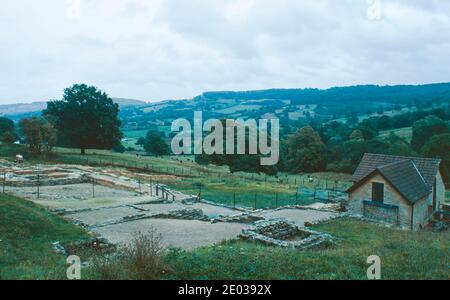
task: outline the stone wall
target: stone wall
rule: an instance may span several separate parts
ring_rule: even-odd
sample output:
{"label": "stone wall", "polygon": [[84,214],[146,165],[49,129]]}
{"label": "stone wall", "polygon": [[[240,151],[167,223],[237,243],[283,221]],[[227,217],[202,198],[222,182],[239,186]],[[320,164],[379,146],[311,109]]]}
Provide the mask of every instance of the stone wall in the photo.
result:
{"label": "stone wall", "polygon": [[425,198],[419,201],[414,204],[413,217],[414,222],[413,225],[413,230],[418,230],[427,226],[429,223],[431,216],[429,212],[428,197]]}
{"label": "stone wall", "polygon": [[190,220],[205,221],[207,222],[211,220],[210,219],[209,217],[205,215],[201,209],[185,209],[181,210],[176,210],[170,211],[167,213],[160,214],[156,215],[152,215],[151,218],[168,219]]}
{"label": "stone wall", "polygon": [[328,246],[334,239],[329,235],[296,226],[293,222],[288,221],[284,219],[273,219],[269,220],[258,221],[251,228],[242,230],[241,238],[252,241],[258,241],[270,245],[288,248],[292,248],[304,250],[309,249],[322,249]]}
{"label": "stone wall", "polygon": [[375,203],[368,201],[363,201],[363,206],[364,216],[368,218],[383,221],[390,224],[399,225],[399,210],[398,206],[390,206],[380,203]]}
{"label": "stone wall", "polygon": [[[440,172],[436,178],[436,188],[437,204],[437,210],[439,210],[441,205],[445,202],[445,194],[446,190],[444,182]],[[429,205],[432,205],[432,201],[431,199],[431,204]]]}
{"label": "stone wall", "polygon": [[359,187],[349,195],[349,210],[352,214],[359,215],[364,215],[364,206],[363,201],[372,201],[372,183],[383,183],[385,186],[385,199],[384,204],[395,206],[398,206],[399,210],[399,227],[406,229],[411,229],[411,207],[409,203],[397,191],[394,187],[381,176],[377,174],[367,180],[364,184]]}

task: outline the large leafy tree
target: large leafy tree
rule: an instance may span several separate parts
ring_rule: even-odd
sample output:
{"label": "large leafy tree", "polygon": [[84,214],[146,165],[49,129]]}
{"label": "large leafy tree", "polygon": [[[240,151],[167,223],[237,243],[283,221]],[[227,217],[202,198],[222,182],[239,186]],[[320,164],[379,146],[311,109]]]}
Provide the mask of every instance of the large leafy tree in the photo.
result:
{"label": "large leafy tree", "polygon": [[8,143],[13,143],[17,138],[17,136],[15,132],[15,126],[13,121],[7,118],[1,117],[0,118],[0,136],[3,142]]}
{"label": "large leafy tree", "polygon": [[414,123],[413,128],[413,135],[411,144],[416,151],[418,151],[429,141],[432,136],[436,135],[445,134],[450,132],[448,123],[436,116],[432,115],[425,118]]}
{"label": "large leafy tree", "polygon": [[289,139],[288,144],[288,163],[290,167],[290,171],[294,173],[314,172],[326,170],[326,148],[320,136],[311,126],[307,126],[302,128]]}
{"label": "large leafy tree", "polygon": [[165,142],[165,137],[164,133],[156,131],[149,131],[146,136],[145,140],[140,140],[143,144],[145,150],[149,153],[156,156],[169,155],[170,153],[170,148],[166,141]]}
{"label": "large leafy tree", "polygon": [[44,150],[46,152],[50,152],[55,144],[56,142],[56,131],[53,126],[49,123],[44,118],[38,117],[33,117],[27,118],[21,120],[19,124],[26,143],[28,144],[32,152],[40,153]]}
{"label": "large leafy tree", "polygon": [[[196,162],[200,164],[213,164],[219,166],[228,166],[232,173],[238,172],[261,173],[269,175],[277,175],[279,167],[270,165],[266,166],[262,165],[261,162],[262,154],[250,154],[250,141],[258,141],[258,136],[250,135],[249,130],[245,129],[245,154],[238,154],[238,136],[237,131],[235,131],[234,138],[234,154],[208,154],[204,153],[195,157]],[[227,125],[226,119],[222,119],[223,132],[223,136],[226,137]],[[226,149],[227,141],[225,137],[223,140],[223,149]],[[272,141],[269,131],[267,140]],[[208,133],[211,134],[212,130]],[[230,125],[234,127],[236,125]]]}
{"label": "large leafy tree", "polygon": [[438,158],[442,159],[444,171],[447,179],[450,175],[450,133],[445,134],[437,135],[432,136],[428,142],[422,147],[421,152],[425,157]]}
{"label": "large leafy tree", "polygon": [[10,132],[13,133],[14,131],[14,122],[8,118],[0,117],[0,133]]}
{"label": "large leafy tree", "polygon": [[111,149],[119,142],[122,137],[120,129],[121,124],[118,116],[119,110],[119,106],[105,93],[92,86],[88,86],[84,84],[77,84],[64,90],[63,100],[49,102],[47,109],[43,112],[47,119],[53,123],[59,134],[58,139],[59,143],[63,145],[80,148],[83,155],[86,149]]}

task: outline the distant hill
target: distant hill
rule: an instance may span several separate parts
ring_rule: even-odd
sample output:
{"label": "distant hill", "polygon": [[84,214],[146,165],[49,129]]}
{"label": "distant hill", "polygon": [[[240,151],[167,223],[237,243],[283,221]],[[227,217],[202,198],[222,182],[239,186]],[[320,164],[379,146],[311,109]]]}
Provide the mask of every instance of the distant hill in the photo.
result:
{"label": "distant hill", "polygon": [[[47,108],[47,102],[43,101],[41,102],[23,103],[3,105],[0,105],[0,115],[10,116],[23,115],[32,115],[43,110]],[[137,106],[147,105],[148,103],[140,100],[121,98],[111,98],[122,107]]]}
{"label": "distant hill", "polygon": [[290,124],[294,127],[298,127],[300,123],[313,119],[322,122],[329,120],[344,119],[352,114],[368,117],[382,113],[383,114],[393,115],[418,108],[437,107],[448,105],[450,101],[450,83],[441,83],[437,84],[384,86],[369,85],[329,88],[331,89],[275,89],[252,91],[230,91],[208,92],[189,100],[167,101],[123,109],[120,116],[126,129],[145,129],[151,126],[163,124],[167,126],[173,120],[179,118],[185,118],[192,119],[194,111],[202,111],[204,118],[269,118],[278,118],[282,124]]}
{"label": "distant hill", "polygon": [[[280,120],[281,124],[295,128],[312,121],[323,122],[334,120],[344,121],[352,114],[365,118],[379,114],[394,115],[412,110],[442,107],[447,107],[450,102],[450,83],[437,83],[439,84],[385,86],[367,85],[344,87],[336,87],[328,89],[273,89],[253,91],[230,91],[206,92],[192,99],[180,100],[171,100],[155,103],[149,103],[139,100],[119,98],[113,98],[121,107],[120,117],[124,128],[128,130],[148,129],[157,126],[169,126],[172,121],[179,118],[192,119],[194,111],[202,111],[204,119],[211,118],[242,118],[267,119],[276,118]],[[28,104],[0,105],[0,114],[6,115],[17,121],[23,117],[37,114],[46,107],[46,102],[36,102]]]}
{"label": "distant hill", "polygon": [[112,98],[114,102],[118,103],[120,107],[136,106],[140,106],[147,105],[148,103],[144,101],[140,100],[123,98]]}

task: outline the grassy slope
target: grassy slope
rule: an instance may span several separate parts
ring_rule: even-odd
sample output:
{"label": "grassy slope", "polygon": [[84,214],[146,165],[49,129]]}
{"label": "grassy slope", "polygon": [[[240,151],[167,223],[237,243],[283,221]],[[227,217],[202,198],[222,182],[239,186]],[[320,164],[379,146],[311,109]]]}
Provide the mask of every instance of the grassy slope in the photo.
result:
{"label": "grassy slope", "polygon": [[200,249],[192,252],[174,251],[168,256],[167,260],[173,271],[170,278],[185,279],[325,279],[367,279],[366,274],[367,268],[366,259],[372,255],[378,255],[382,261],[382,279],[450,279],[449,267],[450,255],[450,232],[432,233],[427,232],[415,233],[405,232],[351,220],[334,220],[316,227],[315,229],[332,234],[344,240],[330,249],[318,252],[308,251],[304,252],[295,250],[275,248],[247,242],[231,242],[216,246]]}
{"label": "grassy slope", "polygon": [[412,133],[412,127],[407,127],[405,128],[395,129],[393,130],[381,131],[379,136],[382,138],[386,139],[389,138],[390,134],[393,133],[399,137],[403,138],[407,141],[411,143],[413,131]]}
{"label": "grassy slope", "polygon": [[65,275],[65,258],[53,252],[51,243],[57,241],[65,242],[66,241],[79,240],[87,237],[87,233],[82,229],[74,225],[67,223],[61,219],[51,214],[44,209],[28,201],[7,195],[0,195],[0,279],[63,279]]}

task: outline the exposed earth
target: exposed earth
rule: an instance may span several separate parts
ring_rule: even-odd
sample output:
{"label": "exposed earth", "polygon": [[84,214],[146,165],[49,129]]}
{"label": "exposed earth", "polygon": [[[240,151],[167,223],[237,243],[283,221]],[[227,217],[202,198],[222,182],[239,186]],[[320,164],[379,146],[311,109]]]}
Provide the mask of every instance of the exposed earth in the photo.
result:
{"label": "exposed earth", "polygon": [[[191,195],[186,195],[156,184],[160,175],[146,174],[137,174],[127,170],[115,168],[96,168],[72,165],[30,166],[25,165],[17,166],[5,161],[0,161],[0,172],[6,172],[6,192],[37,203],[61,215],[71,221],[85,227],[90,231],[117,244],[130,242],[137,233],[145,233],[154,229],[161,235],[164,246],[191,249],[239,238],[242,232],[250,227],[249,220],[285,219],[303,228],[304,224],[335,218],[338,214],[333,205],[318,204],[308,207],[287,208],[276,210],[253,211],[242,209],[235,209],[204,202]],[[166,191],[165,196],[160,190]]]}

